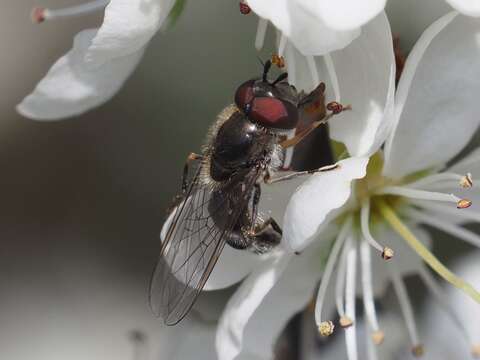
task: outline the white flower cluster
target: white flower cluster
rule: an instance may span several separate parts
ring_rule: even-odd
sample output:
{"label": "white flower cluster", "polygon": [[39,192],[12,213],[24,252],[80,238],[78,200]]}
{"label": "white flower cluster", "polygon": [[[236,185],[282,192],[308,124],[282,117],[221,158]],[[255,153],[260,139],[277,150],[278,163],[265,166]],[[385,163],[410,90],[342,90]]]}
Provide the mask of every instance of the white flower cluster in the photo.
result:
{"label": "white flower cluster", "polygon": [[[337,170],[305,176],[285,183],[263,186],[260,208],[282,222],[283,236],[281,247],[262,257],[226,247],[204,290],[221,289],[243,280],[228,303],[216,329],[216,353],[220,360],[247,358],[271,359],[274,341],[290,317],[312,301],[312,295],[316,290],[315,317],[320,333],[328,337],[338,326],[325,316],[324,304],[330,297],[338,310],[340,328],[344,327],[348,360],[358,360],[356,329],[355,296],[361,293],[369,335],[367,341],[379,346],[386,335],[376,313],[374,298],[384,293],[389,283],[393,284],[415,355],[420,355],[423,351],[403,276],[418,273],[428,288],[437,294],[439,289],[427,266],[480,303],[480,294],[469,284],[449,271],[431,252],[432,239],[419,225],[426,224],[479,247],[480,236],[462,226],[465,222],[479,222],[480,193],[473,181],[480,176],[480,152],[475,150],[466,155],[464,149],[480,125],[476,101],[480,90],[480,19],[480,2],[468,0],[446,0],[456,10],[439,19],[424,32],[409,55],[397,86],[395,81],[396,67],[391,29],[384,8],[386,0],[247,0],[240,5],[259,16],[256,46],[262,48],[268,22],[278,30],[278,55],[285,59],[290,83],[308,92],[324,81],[328,100],[351,104],[353,111],[346,112],[330,123],[330,138],[343,145],[344,153]],[[147,9],[144,0],[98,0],[73,8],[57,10],[35,9],[34,18],[41,21],[93,11],[106,6],[104,21],[101,28],[81,31],[75,39],[73,49],[57,61],[31,94],[17,106],[21,114],[36,120],[55,120],[80,114],[111,99],[138,64],[149,41],[162,25],[175,4],[175,0],[150,0]],[[375,346],[370,346],[369,359],[377,359]],[[335,286],[329,286],[332,274],[336,274]],[[379,255],[371,257],[371,248]]]}

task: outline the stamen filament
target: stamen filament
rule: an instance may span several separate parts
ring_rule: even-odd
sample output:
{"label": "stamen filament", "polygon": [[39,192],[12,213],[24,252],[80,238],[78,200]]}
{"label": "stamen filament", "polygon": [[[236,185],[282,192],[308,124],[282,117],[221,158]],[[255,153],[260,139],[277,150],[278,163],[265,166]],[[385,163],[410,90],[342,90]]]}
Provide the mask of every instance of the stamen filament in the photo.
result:
{"label": "stamen filament", "polygon": [[[295,51],[290,44],[286,41],[285,46],[286,58],[288,59],[286,63],[287,63],[288,75],[290,84],[296,85],[296,64],[294,51]],[[281,50],[279,47],[279,55],[282,56]]]}
{"label": "stamen filament", "polygon": [[[363,300],[366,316],[369,326],[373,331],[375,333],[379,334],[379,327],[375,309],[375,307],[372,286],[371,261],[370,248],[367,242],[364,239],[360,244],[361,272],[362,279]],[[376,345],[382,340],[384,340],[376,337],[375,340]]]}
{"label": "stamen filament", "polygon": [[437,204],[429,202],[425,202],[414,200],[412,200],[411,203],[424,209],[429,210],[440,213],[455,217],[459,219],[463,219],[467,221],[480,222],[480,212],[470,209],[467,211],[459,211],[459,209],[454,208],[440,204]]}
{"label": "stamen filament", "polygon": [[425,267],[421,267],[419,273],[420,277],[426,286],[433,295],[435,299],[448,315],[451,319],[453,323],[457,326],[460,331],[465,338],[467,343],[472,347],[473,347],[470,335],[465,327],[458,317],[453,307],[449,305],[447,301],[445,301],[446,297],[443,291],[435,279],[429,271]]}
{"label": "stamen filament", "polygon": [[280,39],[278,49],[278,54],[279,56],[283,56],[283,54],[284,54],[287,42],[287,37],[282,33],[280,37]]}
{"label": "stamen filament", "polygon": [[339,83],[335,66],[332,59],[330,54],[325,54],[323,57],[331,82],[335,98],[335,101],[340,102],[341,97]]}
{"label": "stamen filament", "polygon": [[305,57],[312,77],[313,84],[313,88],[317,87],[317,86],[320,82],[320,80],[316,64],[314,56],[310,55],[309,55]]}
{"label": "stamen filament", "polygon": [[378,198],[377,202],[378,208],[385,219],[389,224],[399,235],[403,237],[413,250],[435,271],[442,277],[456,287],[464,292],[477,302],[480,303],[480,293],[476,290],[468,283],[454,274],[447,268],[423,245],[403,223],[397,215],[384,200]]}
{"label": "stamen filament", "polygon": [[320,284],[316,300],[315,311],[315,320],[318,327],[323,322],[322,317],[322,310],[325,298],[330,280],[336,263],[340,252],[345,241],[348,235],[351,230],[352,223],[352,219],[350,216],[344,223],[334,244],[329,255]]}
{"label": "stamen filament", "polygon": [[356,339],[355,308],[355,295],[356,273],[356,264],[357,250],[353,242],[351,237],[348,242],[347,267],[346,279],[345,294],[345,312],[347,317],[354,323],[345,330],[345,335],[348,359],[351,360],[357,360],[358,356]]}
{"label": "stamen filament", "polygon": [[368,360],[376,360],[378,359],[377,350],[375,346],[372,337],[368,335],[372,332],[372,328],[367,324],[365,324],[365,330],[367,349],[367,354]]}
{"label": "stamen filament", "polygon": [[418,221],[431,226],[440,230],[444,232],[452,235],[475,246],[480,248],[480,236],[475,233],[464,228],[456,225],[452,223],[435,218],[433,215],[411,209],[407,213],[407,214]]}
{"label": "stamen filament", "polygon": [[110,0],[97,0],[93,1],[74,6],[61,9],[46,9],[34,8],[32,12],[32,19],[36,22],[41,22],[45,20],[49,20],[61,18],[66,17],[79,16],[88,14],[99,10],[107,6]]}
{"label": "stamen filament", "polygon": [[458,183],[464,179],[464,176],[452,173],[438,173],[423,178],[417,181],[408,184],[409,187],[419,188],[426,187],[433,184],[443,183],[447,181],[449,182],[454,181]]}
{"label": "stamen filament", "polygon": [[407,290],[403,281],[397,270],[396,270],[394,265],[388,267],[393,285],[401,310],[407,329],[413,348],[418,347],[420,344],[416,324],[414,318],[414,314],[413,310],[408,294]]}
{"label": "stamen filament", "polygon": [[263,47],[267,29],[268,25],[268,20],[263,18],[259,17],[257,28],[257,31],[255,41],[255,47],[257,51],[260,51]]}
{"label": "stamen filament", "polygon": [[[294,146],[293,146],[286,148],[285,151],[283,166],[284,169],[289,169],[293,158]],[[291,139],[295,137],[295,129],[292,130],[287,132],[286,137],[287,135],[287,140]]]}
{"label": "stamen filament", "polygon": [[335,296],[337,311],[340,317],[345,317],[344,296],[345,286],[346,268],[346,264],[349,245],[351,242],[351,238],[349,237],[346,244],[344,245],[340,259],[337,272],[336,281]]}
{"label": "stamen filament", "polygon": [[362,234],[366,241],[373,247],[381,253],[383,252],[384,248],[384,247],[377,242],[373,237],[370,232],[369,227],[370,205],[370,200],[368,197],[363,203],[361,209],[361,228]]}
{"label": "stamen filament", "polygon": [[408,198],[424,200],[438,201],[449,202],[458,204],[462,199],[458,197],[453,194],[448,194],[415,189],[407,187],[397,186],[387,186],[378,191],[377,194],[385,194],[403,196]]}

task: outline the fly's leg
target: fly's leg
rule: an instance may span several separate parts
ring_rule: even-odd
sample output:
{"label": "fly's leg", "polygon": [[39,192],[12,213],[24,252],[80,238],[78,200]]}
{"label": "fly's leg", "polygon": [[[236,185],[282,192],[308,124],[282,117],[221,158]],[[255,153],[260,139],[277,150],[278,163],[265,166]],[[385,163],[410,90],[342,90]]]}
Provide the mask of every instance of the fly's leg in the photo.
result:
{"label": "fly's leg", "polygon": [[256,183],[254,187],[253,197],[252,202],[252,208],[251,227],[249,233],[249,235],[254,235],[255,231],[255,225],[258,214],[258,207],[260,199],[261,193],[261,189],[260,184]]}
{"label": "fly's leg", "polygon": [[280,243],[282,236],[282,229],[278,224],[273,218],[269,218],[256,228],[255,232],[252,236],[252,244],[251,244],[253,251],[260,254],[265,253],[269,251]]}
{"label": "fly's leg", "polygon": [[273,178],[267,172],[267,174],[264,178],[265,183],[270,184],[271,184],[292,179],[301,176],[309,174],[312,174],[320,172],[326,172],[338,169],[341,166],[338,164],[332,164],[334,165],[329,165],[316,169],[291,173],[286,175]]}
{"label": "fly's leg", "polygon": [[183,171],[182,182],[182,192],[185,194],[189,186],[188,181],[189,165],[192,161],[199,160],[203,159],[203,156],[192,152],[188,156],[185,163]]}

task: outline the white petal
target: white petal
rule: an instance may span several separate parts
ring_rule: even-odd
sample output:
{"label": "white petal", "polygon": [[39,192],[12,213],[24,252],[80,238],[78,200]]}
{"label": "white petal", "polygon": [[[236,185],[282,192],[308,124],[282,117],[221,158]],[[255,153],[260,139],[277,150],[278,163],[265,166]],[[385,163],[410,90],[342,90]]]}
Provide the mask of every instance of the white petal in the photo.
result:
{"label": "white petal", "polygon": [[273,358],[273,348],[279,335],[293,315],[305,307],[312,298],[316,286],[321,275],[319,261],[322,257],[323,252],[329,249],[321,247],[311,247],[301,255],[293,255],[282,275],[281,271],[287,265],[288,259],[281,260],[270,269],[264,269],[251,275],[241,286],[229,302],[221,319],[217,337],[217,347],[219,360],[231,359],[238,354],[237,359],[269,359]]}
{"label": "white petal", "polygon": [[[332,64],[329,68],[326,63],[326,58],[315,57],[316,70],[321,81],[325,82],[327,102],[335,100],[352,105],[353,110],[344,112],[330,120],[330,133],[333,139],[343,142],[352,156],[365,156],[375,152],[385,140],[393,125],[393,103],[395,87],[395,67],[392,38],[388,21],[384,12],[364,27],[361,36],[344,49],[331,53]],[[307,92],[311,91],[318,85],[313,81],[313,77],[305,57],[289,43],[286,49],[285,56],[290,82],[300,90]],[[351,65],[354,58],[355,66]]]}
{"label": "white petal", "polygon": [[346,48],[331,54],[338,78],[341,101],[346,104],[351,104],[353,109],[333,118],[330,123],[331,136],[336,140],[343,142],[352,156],[365,156],[377,151],[389,133],[392,126],[393,101],[395,86],[395,64],[390,26],[384,12],[363,28],[362,35]]}
{"label": "white petal", "polygon": [[307,10],[319,18],[329,27],[336,30],[351,30],[359,27],[365,24],[381,12],[385,6],[387,0],[338,0],[334,1],[328,0],[318,0],[314,1],[310,0],[298,0],[299,4]]}
{"label": "white petal", "polygon": [[[204,287],[203,290],[216,290],[225,288],[237,283],[245,277],[264,260],[264,257],[253,253],[249,251],[238,250],[226,245],[223,250],[217,262]],[[162,242],[164,241],[166,234],[175,214],[175,208],[168,217],[162,227],[160,238]],[[178,280],[183,281],[184,274],[181,271],[174,275],[176,276]],[[188,252],[180,248],[177,254],[188,254]]]}
{"label": "white petal", "polygon": [[252,271],[264,261],[264,257],[261,256],[246,250],[238,250],[226,245],[223,250],[203,290],[216,290],[228,287],[242,280]]}
{"label": "white petal", "polygon": [[427,29],[410,54],[399,84],[396,96],[395,113],[396,127],[386,145],[386,158],[385,175],[396,177],[441,164],[451,159],[468,143],[480,122],[476,105],[480,84],[478,80],[480,76],[480,69],[477,65],[480,60],[480,46],[479,41],[480,21],[450,13],[440,19]]}
{"label": "white petal", "polygon": [[468,16],[479,17],[480,15],[480,4],[478,1],[474,0],[446,0],[451,6],[461,13]]}
{"label": "white petal", "polygon": [[480,148],[477,148],[469,153],[462,159],[453,165],[446,171],[456,173],[462,175],[469,173],[471,173],[475,182],[476,179],[480,180]]}
{"label": "white petal", "polygon": [[359,29],[347,31],[336,31],[326,26],[323,21],[298,5],[297,0],[249,0],[248,4],[260,17],[270,20],[278,29],[288,37],[303,54],[308,55],[322,55],[335,50],[340,49],[346,46],[361,33]]}
{"label": "white petal", "polygon": [[114,96],[136,67],[143,54],[143,49],[129,55],[111,61],[100,67],[92,69],[85,63],[84,58],[87,49],[96,33],[96,30],[90,29],[81,32],[75,37],[73,47],[67,54],[63,56],[54,64],[46,75],[37,85],[33,92],[24,99],[17,107],[17,111],[24,116],[37,120],[56,120],[81,114],[93,108],[102,104]]}
{"label": "white petal", "polygon": [[217,352],[219,360],[232,360],[241,352],[243,339],[245,334],[244,330],[254,313],[277,282],[285,270],[293,255],[277,252],[270,257],[263,265],[256,270],[243,282],[229,301],[219,322],[216,339]]}
{"label": "white petal", "polygon": [[143,48],[156,33],[167,17],[175,2],[174,0],[112,0],[106,8],[105,13],[104,21],[92,43],[85,55],[87,62],[95,66],[99,66],[113,59],[134,53]]}
{"label": "white petal", "polygon": [[[420,256],[416,254],[401,236],[388,227],[383,226],[374,230],[373,235],[378,241],[394,250],[395,254],[393,258],[387,261],[383,260],[381,256],[376,256],[372,252],[372,262],[373,286],[375,296],[380,296],[384,294],[390,282],[389,273],[386,268],[391,261],[395,264],[395,268],[403,277],[417,273],[424,263]],[[432,242],[429,234],[418,226],[411,224],[406,224],[416,237],[428,248],[432,248]]]}
{"label": "white petal", "polygon": [[[308,175],[304,176],[301,176],[276,183],[270,184],[262,184],[261,197],[259,208],[262,216],[265,220],[271,217],[282,227],[286,209],[292,195],[309,177]],[[284,176],[292,172],[287,171],[285,172],[281,171],[274,176]]]}
{"label": "white petal", "polygon": [[313,241],[321,226],[325,226],[324,221],[330,213],[344,205],[349,198],[351,191],[351,183],[353,179],[358,179],[364,177],[366,173],[366,167],[368,163],[368,158],[350,158],[339,162],[340,168],[327,172],[314,174],[294,193],[287,207],[283,223],[283,239],[287,246],[293,251],[301,251],[309,244]]}

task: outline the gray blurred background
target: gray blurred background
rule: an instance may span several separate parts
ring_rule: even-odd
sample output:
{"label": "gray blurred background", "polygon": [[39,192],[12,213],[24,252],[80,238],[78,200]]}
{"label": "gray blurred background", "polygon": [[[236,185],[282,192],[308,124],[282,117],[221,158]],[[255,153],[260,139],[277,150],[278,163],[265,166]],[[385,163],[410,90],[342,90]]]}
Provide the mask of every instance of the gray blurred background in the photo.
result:
{"label": "gray blurred background", "polygon": [[[105,105],[80,117],[58,122],[37,122],[20,117],[14,108],[33,88],[57,58],[70,49],[73,37],[80,30],[101,24],[102,14],[49,22],[39,25],[32,24],[28,17],[33,6],[59,8],[83,2],[78,0],[16,0],[3,2],[0,20],[0,250],[0,358],[10,360],[132,359],[134,348],[128,334],[136,328],[155,341],[150,350],[154,355],[162,351],[161,323],[151,315],[146,304],[146,290],[151,269],[155,263],[159,247],[158,235],[167,205],[179,188],[181,171],[185,157],[190,151],[198,151],[207,128],[221,108],[230,102],[237,85],[260,71],[253,44],[256,30],[256,16],[241,16],[236,1],[214,0],[189,0],[185,11],[173,29],[157,35],[151,43],[141,64],[117,96]],[[409,1],[390,0],[394,31],[401,32],[402,45],[407,51],[426,23],[441,14],[408,11]],[[271,53],[267,47],[262,56],[267,58]]]}

